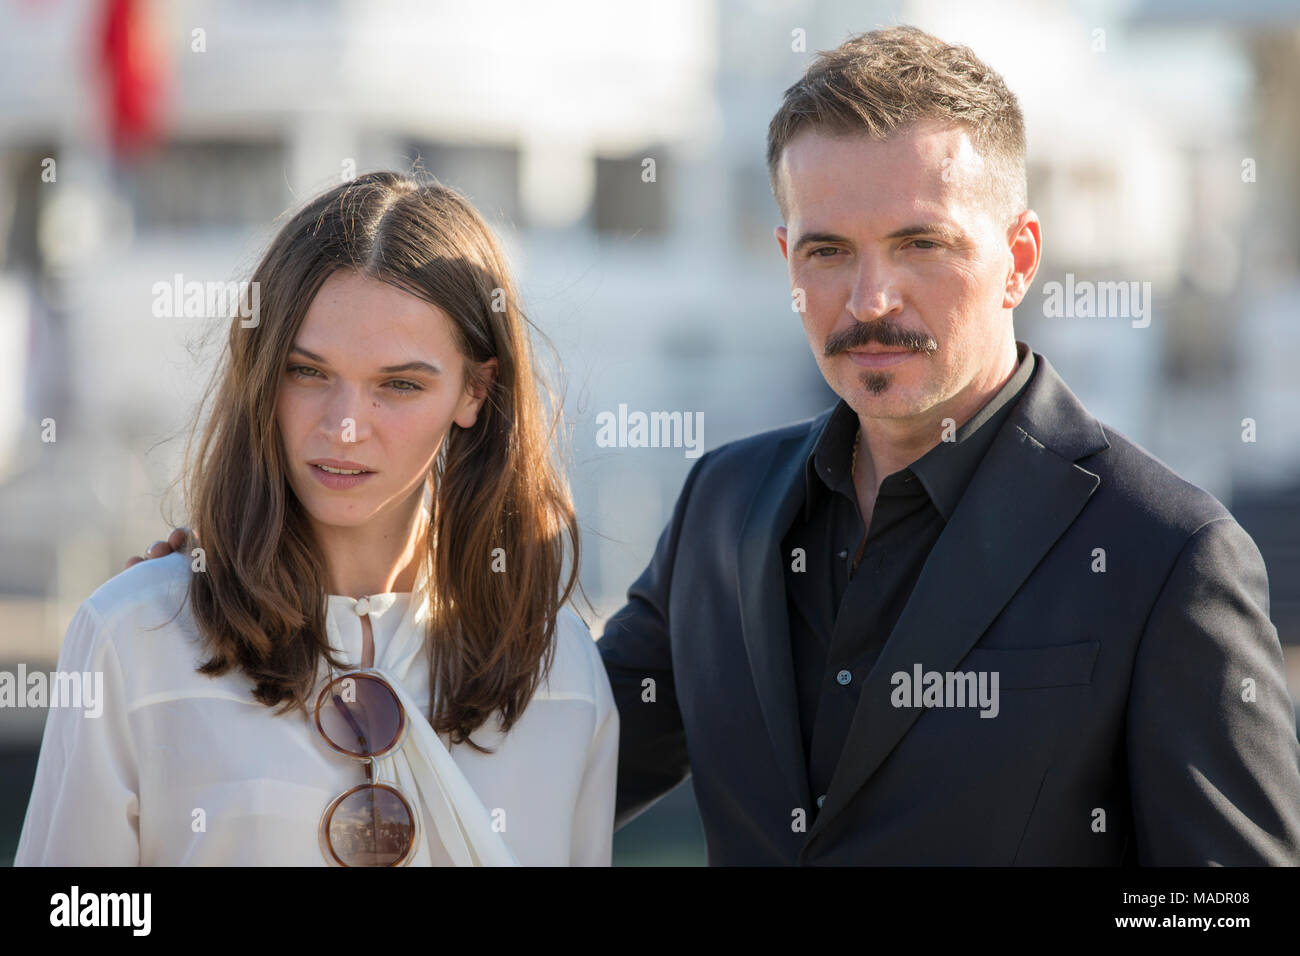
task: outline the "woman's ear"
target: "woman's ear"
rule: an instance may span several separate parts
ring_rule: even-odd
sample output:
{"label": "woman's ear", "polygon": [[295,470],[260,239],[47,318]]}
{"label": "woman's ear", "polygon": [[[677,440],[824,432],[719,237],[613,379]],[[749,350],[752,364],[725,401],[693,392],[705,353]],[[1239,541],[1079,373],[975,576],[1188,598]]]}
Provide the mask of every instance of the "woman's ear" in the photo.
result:
{"label": "woman's ear", "polygon": [[499,363],[495,356],[481,363],[478,367],[480,381],[486,384],[475,382],[467,383],[467,393],[463,396],[454,421],[462,428],[470,428],[475,424],[478,412],[487,396],[488,386],[495,382]]}

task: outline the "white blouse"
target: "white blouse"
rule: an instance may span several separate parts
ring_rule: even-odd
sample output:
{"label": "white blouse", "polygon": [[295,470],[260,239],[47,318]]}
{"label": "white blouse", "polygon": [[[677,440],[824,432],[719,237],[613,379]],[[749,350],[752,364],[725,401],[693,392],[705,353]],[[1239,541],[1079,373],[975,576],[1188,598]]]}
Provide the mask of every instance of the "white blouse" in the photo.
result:
{"label": "white blouse", "polygon": [[[183,601],[191,572],[188,556],[178,553],[136,564],[105,583],[80,606],[67,631],[57,665],[60,672],[103,672],[102,712],[50,706],[35,781],[14,865],[327,865],[317,840],[321,814],[332,799],[366,780],[364,764],[332,751],[301,710],[280,715],[251,697],[252,682],[239,671],[212,678],[195,672],[204,655],[188,605],[167,624]],[[428,722],[430,683],[423,638],[427,604],[408,593],[386,593],[362,599],[329,595],[326,625],[329,644],[355,667],[362,658],[362,613],[371,618],[375,666],[396,690],[412,724],[402,748],[377,761],[379,781],[394,784],[420,809],[419,847],[411,865],[610,865],[620,724],[606,673],[588,629],[570,608],[562,609],[557,627],[554,665],[516,725],[502,736],[495,715],[471,737],[495,753],[483,755],[464,744],[450,749]]]}

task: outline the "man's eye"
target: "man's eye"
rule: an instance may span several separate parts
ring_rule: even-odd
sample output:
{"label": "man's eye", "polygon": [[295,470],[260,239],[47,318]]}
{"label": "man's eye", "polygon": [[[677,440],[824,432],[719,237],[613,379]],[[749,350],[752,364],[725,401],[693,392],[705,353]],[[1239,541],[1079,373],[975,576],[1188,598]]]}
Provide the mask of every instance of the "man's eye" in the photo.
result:
{"label": "man's eye", "polygon": [[914,247],[925,249],[938,248],[938,243],[932,240],[917,239],[912,242]]}
{"label": "man's eye", "polygon": [[[811,252],[811,256],[815,257],[826,258],[832,257],[839,250],[834,247],[819,247]],[[832,255],[828,256],[824,256],[820,254],[824,252],[830,252]]]}

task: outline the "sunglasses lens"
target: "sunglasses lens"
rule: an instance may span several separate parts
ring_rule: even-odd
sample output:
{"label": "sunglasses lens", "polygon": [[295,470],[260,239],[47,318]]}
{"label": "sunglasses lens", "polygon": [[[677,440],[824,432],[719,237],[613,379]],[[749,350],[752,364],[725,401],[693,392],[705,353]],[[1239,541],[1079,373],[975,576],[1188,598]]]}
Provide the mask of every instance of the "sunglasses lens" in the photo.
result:
{"label": "sunglasses lens", "polygon": [[399,702],[385,683],[367,675],[351,675],[335,679],[324,692],[318,710],[320,729],[333,745],[359,758],[383,753],[397,741],[402,729],[402,710]]}
{"label": "sunglasses lens", "polygon": [[388,866],[396,864],[405,856],[413,841],[415,829],[410,810],[405,803],[392,789],[382,785],[366,785],[345,796],[334,808],[326,822],[326,829],[331,849],[345,866]]}

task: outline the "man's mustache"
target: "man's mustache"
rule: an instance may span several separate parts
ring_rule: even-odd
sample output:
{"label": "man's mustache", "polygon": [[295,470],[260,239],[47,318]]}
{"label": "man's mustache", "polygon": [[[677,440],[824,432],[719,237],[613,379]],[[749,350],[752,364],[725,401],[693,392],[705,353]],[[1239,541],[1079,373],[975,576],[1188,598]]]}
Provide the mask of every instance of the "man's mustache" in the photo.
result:
{"label": "man's mustache", "polygon": [[897,327],[882,320],[855,323],[850,327],[829,337],[825,343],[824,352],[825,357],[831,357],[847,350],[864,347],[873,341],[889,348],[903,348],[913,351],[930,353],[938,350],[937,342],[927,333]]}

